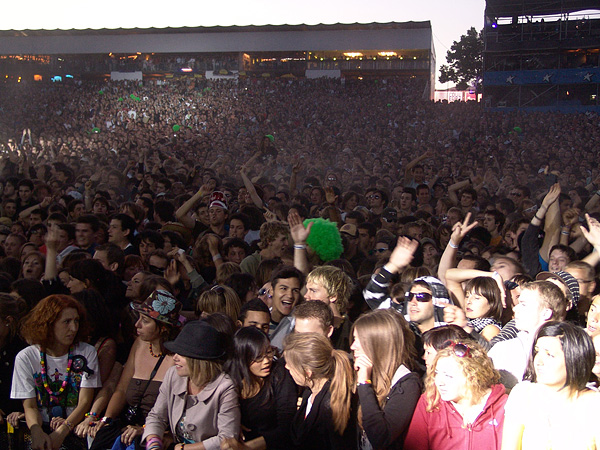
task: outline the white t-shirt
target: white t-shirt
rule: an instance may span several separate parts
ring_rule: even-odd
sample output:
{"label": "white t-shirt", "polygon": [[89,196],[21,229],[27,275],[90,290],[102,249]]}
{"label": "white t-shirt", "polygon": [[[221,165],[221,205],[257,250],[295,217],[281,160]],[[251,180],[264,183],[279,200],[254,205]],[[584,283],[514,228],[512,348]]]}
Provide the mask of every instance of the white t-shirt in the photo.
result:
{"label": "white t-shirt", "polygon": [[499,342],[492,347],[488,353],[488,355],[492,360],[495,368],[500,371],[505,371],[513,375],[517,383],[522,381],[531,351],[533,340],[533,335],[524,331],[520,331],[515,338]]}
{"label": "white t-shirt", "polygon": [[[43,384],[41,376],[41,367],[40,348],[35,344],[20,351],[16,356],[11,389],[11,399],[20,399],[36,398],[41,415],[44,422],[49,422],[51,409],[50,402],[50,396]],[[95,348],[88,344],[80,343],[75,346],[72,356],[82,355],[86,360],[88,368],[94,372],[91,376],[83,371],[79,373],[71,372],[70,381],[65,390],[59,397],[59,404],[66,407],[67,417],[77,406],[80,387],[89,388],[99,388],[101,385],[97,354]],[[46,355],[46,367],[49,387],[54,393],[59,391],[66,376],[66,370],[68,363],[68,353],[58,358]]]}

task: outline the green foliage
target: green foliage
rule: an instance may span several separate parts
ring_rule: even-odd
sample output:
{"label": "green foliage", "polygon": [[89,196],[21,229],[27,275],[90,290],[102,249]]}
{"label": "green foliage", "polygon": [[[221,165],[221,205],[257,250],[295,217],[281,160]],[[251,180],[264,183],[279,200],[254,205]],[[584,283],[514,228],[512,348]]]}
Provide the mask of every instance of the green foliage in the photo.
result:
{"label": "green foliage", "polygon": [[482,32],[478,32],[473,26],[468,30],[466,35],[461,36],[460,40],[454,42],[447,54],[446,58],[448,65],[443,65],[439,68],[441,74],[439,80],[441,83],[452,82],[456,83],[456,88],[460,90],[467,89],[469,85],[475,82],[478,90],[483,72],[483,52],[484,46]]}

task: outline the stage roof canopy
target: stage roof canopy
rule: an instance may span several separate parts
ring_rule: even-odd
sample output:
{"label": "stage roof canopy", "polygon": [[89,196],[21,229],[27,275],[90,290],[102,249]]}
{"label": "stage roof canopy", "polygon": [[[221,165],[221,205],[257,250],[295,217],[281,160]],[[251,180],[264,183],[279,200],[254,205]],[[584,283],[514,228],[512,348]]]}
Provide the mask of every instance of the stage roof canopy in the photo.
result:
{"label": "stage roof canopy", "polygon": [[267,51],[308,51],[369,50],[424,49],[433,51],[432,29],[429,21],[422,22],[314,25],[305,25],[206,27],[160,28],[142,29],[28,30],[16,30],[0,31],[0,54],[82,54],[143,52],[171,53]]}

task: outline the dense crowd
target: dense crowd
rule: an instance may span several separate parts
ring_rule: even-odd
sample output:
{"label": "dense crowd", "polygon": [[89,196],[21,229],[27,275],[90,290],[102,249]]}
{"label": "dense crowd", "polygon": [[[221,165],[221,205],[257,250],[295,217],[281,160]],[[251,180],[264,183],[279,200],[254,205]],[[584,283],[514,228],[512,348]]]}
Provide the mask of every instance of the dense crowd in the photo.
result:
{"label": "dense crowd", "polygon": [[488,113],[478,103],[436,103],[422,99],[427,83],[417,78],[321,80],[240,78],[234,82],[193,79],[135,82],[72,81],[62,84],[21,84],[0,90],[0,242],[0,421],[0,445],[37,449],[307,449],[479,449],[596,448],[600,439],[595,413],[600,405],[600,308],[595,269],[600,259],[600,175],[596,162],[600,123],[597,114]]}

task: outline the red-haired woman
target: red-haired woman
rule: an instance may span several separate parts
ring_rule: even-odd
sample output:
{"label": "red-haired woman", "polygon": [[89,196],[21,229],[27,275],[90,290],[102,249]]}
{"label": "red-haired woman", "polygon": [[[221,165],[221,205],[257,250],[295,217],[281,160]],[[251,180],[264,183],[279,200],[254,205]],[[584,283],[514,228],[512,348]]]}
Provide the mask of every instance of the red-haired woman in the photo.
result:
{"label": "red-haired woman", "polygon": [[81,342],[87,335],[85,324],[85,308],[73,298],[65,295],[52,295],[42,300],[25,319],[22,328],[22,335],[31,345],[20,352],[16,358],[11,394],[11,398],[23,400],[26,421],[31,433],[33,450],[59,449],[63,443],[69,448],[79,448],[78,443],[65,441],[90,408],[94,394],[94,389],[101,386],[95,347]]}

